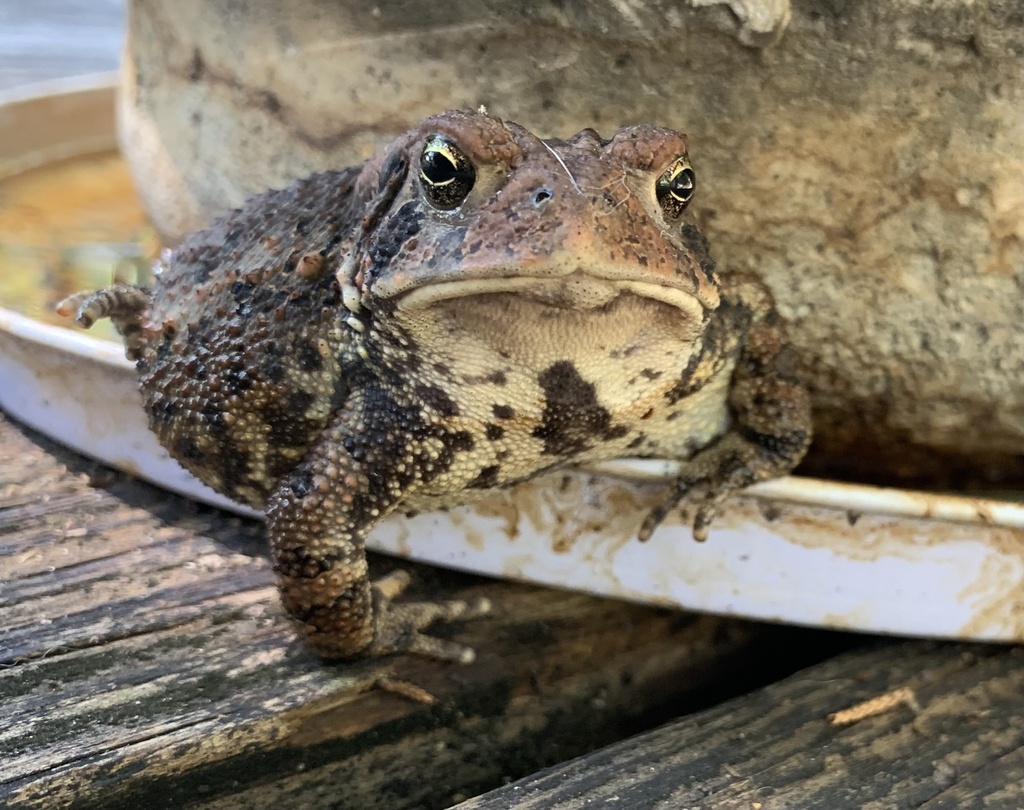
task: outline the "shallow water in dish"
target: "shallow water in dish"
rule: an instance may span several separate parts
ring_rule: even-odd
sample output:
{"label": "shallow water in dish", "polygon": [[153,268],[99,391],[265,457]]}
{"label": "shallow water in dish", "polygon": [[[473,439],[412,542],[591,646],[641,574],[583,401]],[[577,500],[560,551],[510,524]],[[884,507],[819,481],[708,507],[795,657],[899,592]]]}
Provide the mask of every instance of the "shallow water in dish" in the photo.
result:
{"label": "shallow water in dish", "polygon": [[[112,151],[54,162],[0,179],[0,306],[50,324],[74,328],[71,321],[54,313],[54,306],[62,297],[79,290],[104,286],[114,281],[138,282],[147,279],[150,263],[158,254],[161,247],[136,195],[127,165],[116,151]],[[103,321],[89,332],[96,337],[119,340],[109,322]]]}

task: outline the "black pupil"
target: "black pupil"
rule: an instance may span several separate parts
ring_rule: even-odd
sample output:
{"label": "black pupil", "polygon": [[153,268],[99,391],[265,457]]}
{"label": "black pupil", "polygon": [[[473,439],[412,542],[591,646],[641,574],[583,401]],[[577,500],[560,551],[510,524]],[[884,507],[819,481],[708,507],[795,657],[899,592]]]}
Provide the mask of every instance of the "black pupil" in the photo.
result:
{"label": "black pupil", "polygon": [[445,183],[464,176],[465,172],[460,170],[444,153],[435,150],[425,151],[422,157],[421,168],[425,177],[431,182],[437,184]]}
{"label": "black pupil", "polygon": [[672,193],[680,198],[685,199],[689,198],[692,194],[694,189],[694,173],[689,169],[684,169],[674,176],[670,183],[670,189]]}

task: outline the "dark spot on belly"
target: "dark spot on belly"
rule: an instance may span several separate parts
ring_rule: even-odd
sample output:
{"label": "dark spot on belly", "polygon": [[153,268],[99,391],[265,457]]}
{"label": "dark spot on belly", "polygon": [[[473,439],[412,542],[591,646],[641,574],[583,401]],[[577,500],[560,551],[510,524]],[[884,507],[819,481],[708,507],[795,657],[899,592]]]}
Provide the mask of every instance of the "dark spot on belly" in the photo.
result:
{"label": "dark spot on belly", "polygon": [[505,430],[502,426],[491,423],[486,424],[486,437],[491,441],[495,441],[501,439],[505,434]]}
{"label": "dark spot on belly", "polygon": [[597,401],[595,385],[582,378],[575,366],[570,361],[558,361],[538,376],[538,382],[545,394],[545,404],[540,425],[535,428],[532,435],[544,441],[544,453],[549,455],[570,456],[578,454],[590,448],[595,442],[624,436],[628,429],[624,426],[611,424],[611,414]]}
{"label": "dark spot on belly", "polygon": [[454,431],[448,435],[446,443],[453,451],[460,452],[467,452],[472,450],[475,446],[475,442],[471,434],[467,431]]}
{"label": "dark spot on belly", "polygon": [[493,465],[483,468],[475,478],[467,484],[467,488],[482,489],[490,488],[496,485],[498,473],[501,469],[499,465]]}
{"label": "dark spot on belly", "polygon": [[510,419],[514,417],[515,413],[514,409],[510,406],[501,404],[494,404],[492,407],[492,411],[495,417],[499,419]]}
{"label": "dark spot on belly", "polygon": [[[424,435],[440,439],[441,449],[435,453],[428,449],[430,445],[424,443],[415,456],[419,479],[427,484],[452,468],[457,453],[471,451],[476,444],[472,436],[468,431],[449,431],[440,426],[424,425]],[[392,464],[393,460],[382,458],[385,464]],[[384,475],[384,477],[393,477],[393,473]]]}

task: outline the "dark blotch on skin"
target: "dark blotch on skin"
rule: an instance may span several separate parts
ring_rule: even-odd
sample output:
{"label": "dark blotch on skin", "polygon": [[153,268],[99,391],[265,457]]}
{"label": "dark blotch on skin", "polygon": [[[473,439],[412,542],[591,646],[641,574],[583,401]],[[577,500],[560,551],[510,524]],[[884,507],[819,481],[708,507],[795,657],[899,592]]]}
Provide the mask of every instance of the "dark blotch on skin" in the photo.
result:
{"label": "dark blotch on skin", "polygon": [[664,394],[671,405],[706,386],[709,380],[720,372],[725,366],[740,350],[739,336],[747,333],[751,316],[749,311],[744,308],[724,302],[702,335],[699,349],[692,354],[677,383]]}
{"label": "dark blotch on skin", "polygon": [[492,465],[482,469],[476,478],[471,481],[466,485],[470,488],[479,489],[491,488],[496,485],[498,473],[500,472],[500,465]]}
{"label": "dark blotch on skin", "polygon": [[223,261],[223,254],[215,245],[200,245],[187,248],[179,255],[181,263],[187,263],[194,266],[193,273],[194,283],[198,285],[206,283],[215,270],[219,268]]}
{"label": "dark blotch on skin", "polygon": [[386,268],[402,247],[404,243],[420,231],[423,215],[418,201],[412,200],[403,205],[384,220],[374,234],[373,241],[368,250],[375,271]]}
{"label": "dark blotch on skin", "polygon": [[420,401],[427,406],[434,410],[440,415],[449,417],[459,415],[459,406],[438,386],[421,384],[416,387],[415,392]]}
{"label": "dark blotch on skin", "polygon": [[406,171],[406,163],[405,159],[401,153],[393,153],[387,160],[381,168],[378,177],[378,193],[383,192],[391,178]]}
{"label": "dark blotch on skin", "polygon": [[252,386],[253,382],[248,372],[240,361],[226,370],[222,377],[225,390],[234,396],[238,396],[249,390]]}
{"label": "dark blotch on skin", "polygon": [[715,268],[715,263],[710,254],[708,241],[695,225],[686,222],[679,231],[685,245],[693,254],[697,260],[702,271],[709,281],[713,280],[713,276]]}
{"label": "dark blotch on skin", "polygon": [[176,445],[177,450],[187,461],[197,462],[203,460],[203,455],[199,447],[193,439],[187,437]]}
{"label": "dark blotch on skin", "polygon": [[465,226],[453,227],[445,233],[438,242],[436,249],[437,254],[449,257],[456,260],[462,257],[462,248],[467,231]]}
{"label": "dark blotch on skin", "polygon": [[287,409],[288,413],[296,418],[300,418],[314,402],[316,398],[314,394],[300,389],[292,391],[289,395]]}
{"label": "dark blotch on skin", "polygon": [[304,343],[299,347],[298,360],[301,369],[307,373],[321,370],[323,363],[323,359],[316,346],[310,343]]}
{"label": "dark blotch on skin", "polygon": [[786,433],[774,434],[758,432],[749,426],[741,425],[739,429],[742,436],[749,441],[761,447],[774,455],[794,455],[807,441],[807,431],[799,430]]}
{"label": "dark blotch on skin", "polygon": [[211,435],[218,443],[223,445],[228,440],[227,431],[227,427],[224,414],[218,403],[212,402],[207,402],[200,410],[200,415],[204,418],[208,430]]}
{"label": "dark blotch on skin", "polygon": [[333,555],[315,556],[301,546],[287,549],[278,549],[274,556],[275,562],[272,570],[281,575],[296,578],[311,579],[332,569],[338,559]]}
{"label": "dark blotch on skin", "polygon": [[488,423],[485,430],[487,438],[491,441],[495,441],[501,439],[505,434],[505,429],[499,425]]}
{"label": "dark blotch on skin", "polygon": [[583,379],[574,365],[568,361],[558,361],[538,376],[538,382],[544,391],[546,400],[541,423],[533,432],[533,436],[542,440],[545,446],[544,452],[549,455],[570,456],[578,454],[589,448],[595,439],[607,440],[623,436],[629,429],[625,426],[612,426],[610,412],[597,401],[594,385]]}
{"label": "dark blotch on skin", "polygon": [[471,434],[466,430],[449,433],[446,444],[454,451],[459,452],[470,452],[475,446],[475,442]]}
{"label": "dark blotch on skin", "polygon": [[178,404],[174,401],[165,399],[156,403],[150,408],[149,412],[152,419],[155,423],[164,424],[169,424],[172,420],[178,411]]}
{"label": "dark blotch on skin", "polygon": [[515,413],[514,409],[510,406],[501,404],[494,404],[492,407],[492,411],[495,417],[499,419],[510,419],[514,417]]}
{"label": "dark blotch on skin", "polygon": [[248,301],[251,297],[255,286],[252,282],[237,280],[232,283],[230,290],[232,296],[238,304],[242,304]]}

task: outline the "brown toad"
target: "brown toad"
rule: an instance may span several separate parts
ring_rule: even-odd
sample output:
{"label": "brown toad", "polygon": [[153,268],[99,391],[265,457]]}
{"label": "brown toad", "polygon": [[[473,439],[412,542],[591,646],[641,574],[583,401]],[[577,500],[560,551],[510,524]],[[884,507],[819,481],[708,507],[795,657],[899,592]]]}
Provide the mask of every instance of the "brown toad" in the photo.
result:
{"label": "brown toad", "polygon": [[384,517],[399,508],[430,509],[572,464],[633,455],[688,459],[671,498],[640,527],[645,539],[668,510],[685,498],[696,506],[695,535],[702,539],[718,505],[735,489],[788,472],[804,454],[810,435],[809,399],[794,375],[795,360],[767,290],[749,277],[718,278],[705,241],[686,210],[696,184],[684,135],[647,125],[622,128],[607,141],[588,128],[566,141],[542,141],[521,127],[481,113],[451,112],[427,119],[362,166],[320,174],[259,196],[185,241],[165,262],[152,291],[122,285],[69,299],[62,307],[86,327],[103,315],[114,320],[137,367],[151,426],[175,458],[207,484],[234,499],[266,510],[270,544],[285,606],[321,657],[331,658],[406,652],[470,661],[471,650],[420,633],[429,622],[485,612],[484,603],[393,603],[408,578],[400,574],[369,582],[363,538]]}

